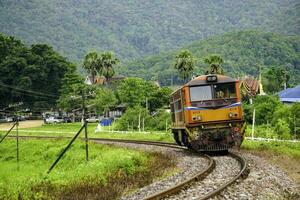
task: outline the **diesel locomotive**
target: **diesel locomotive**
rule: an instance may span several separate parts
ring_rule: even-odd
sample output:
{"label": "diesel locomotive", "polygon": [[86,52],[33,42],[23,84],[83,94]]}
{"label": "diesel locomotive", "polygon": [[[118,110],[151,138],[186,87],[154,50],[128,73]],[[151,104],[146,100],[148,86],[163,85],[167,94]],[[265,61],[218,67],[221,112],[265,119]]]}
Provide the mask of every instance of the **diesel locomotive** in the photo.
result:
{"label": "diesel locomotive", "polygon": [[206,151],[225,151],[235,146],[239,147],[243,140],[246,124],[244,120],[241,105],[241,98],[239,85],[239,81],[227,76],[214,74],[197,76],[196,78],[190,81],[171,94],[170,104],[172,119],[172,130],[173,136],[177,144],[182,145],[195,150]]}

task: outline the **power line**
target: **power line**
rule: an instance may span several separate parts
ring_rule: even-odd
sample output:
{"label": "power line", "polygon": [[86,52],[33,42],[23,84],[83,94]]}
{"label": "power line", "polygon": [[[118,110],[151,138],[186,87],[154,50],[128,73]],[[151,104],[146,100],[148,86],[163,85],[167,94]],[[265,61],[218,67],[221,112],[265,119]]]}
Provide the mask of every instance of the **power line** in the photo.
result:
{"label": "power line", "polygon": [[58,95],[52,94],[43,93],[31,90],[24,89],[20,88],[7,85],[3,83],[0,83],[0,86],[3,86],[4,87],[13,89],[26,92],[40,95],[52,97],[58,97]]}
{"label": "power line", "polygon": [[20,91],[14,91],[14,93],[16,93],[28,96],[39,98],[50,100],[55,100],[58,98],[53,97],[49,97],[35,94],[25,93],[24,93]]}

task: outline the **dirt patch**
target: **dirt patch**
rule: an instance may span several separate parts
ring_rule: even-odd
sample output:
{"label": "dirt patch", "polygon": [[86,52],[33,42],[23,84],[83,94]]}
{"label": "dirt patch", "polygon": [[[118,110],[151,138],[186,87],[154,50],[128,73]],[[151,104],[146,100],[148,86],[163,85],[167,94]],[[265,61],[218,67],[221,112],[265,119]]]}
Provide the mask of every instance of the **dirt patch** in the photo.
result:
{"label": "dirt patch", "polygon": [[[26,128],[39,127],[43,125],[43,120],[26,120],[28,121],[23,121],[19,122],[19,128]],[[0,124],[0,130],[2,131],[9,130],[13,125],[13,123],[2,123],[4,124]]]}
{"label": "dirt patch", "polygon": [[269,162],[278,166],[296,183],[298,191],[300,191],[300,158],[296,158],[291,156],[285,155],[278,153],[265,150],[244,150],[242,151],[247,152],[256,155],[265,159],[269,161]]}

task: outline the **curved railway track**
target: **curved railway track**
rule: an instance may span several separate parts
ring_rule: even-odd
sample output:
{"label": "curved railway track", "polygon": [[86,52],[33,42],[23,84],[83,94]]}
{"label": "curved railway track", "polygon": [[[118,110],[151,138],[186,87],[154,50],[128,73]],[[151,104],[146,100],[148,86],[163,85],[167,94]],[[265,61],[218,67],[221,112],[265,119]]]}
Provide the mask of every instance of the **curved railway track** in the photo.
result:
{"label": "curved railway track", "polygon": [[[202,156],[209,160],[207,167],[198,173],[191,177],[181,182],[176,185],[166,189],[158,192],[150,196],[143,198],[146,200],[150,200],[167,198],[178,193],[189,186],[196,182],[199,182],[205,179],[209,174],[213,172],[216,166],[215,158],[199,152],[199,156]],[[197,197],[197,199],[203,200],[211,198],[216,196],[225,189],[229,186],[234,183],[241,178],[246,178],[248,174],[247,164],[244,158],[232,152],[229,152],[229,155],[239,162],[240,166],[240,171],[233,177],[228,181],[224,183],[217,188],[201,197]],[[99,142],[120,143],[125,143],[138,144],[149,145],[160,146],[177,149],[187,150],[187,148],[179,146],[175,143],[161,142],[150,141],[119,139],[94,138],[93,138],[89,138],[89,141]],[[71,137],[44,136],[19,136],[19,138],[26,139],[66,139]],[[14,137],[13,135],[9,137]],[[83,139],[85,138],[80,138]]]}

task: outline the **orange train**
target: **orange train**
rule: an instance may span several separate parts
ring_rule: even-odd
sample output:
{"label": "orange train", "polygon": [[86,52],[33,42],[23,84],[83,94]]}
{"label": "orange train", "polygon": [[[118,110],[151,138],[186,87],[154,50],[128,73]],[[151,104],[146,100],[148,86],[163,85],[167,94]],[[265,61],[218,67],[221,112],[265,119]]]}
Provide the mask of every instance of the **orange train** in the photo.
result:
{"label": "orange train", "polygon": [[172,93],[170,103],[172,118],[172,130],[175,141],[180,145],[183,145],[196,150],[207,151],[225,151],[234,146],[240,146],[243,140],[246,126],[243,116],[241,105],[241,98],[239,85],[239,81],[227,76],[212,74],[199,76],[188,82],[176,91]]}

